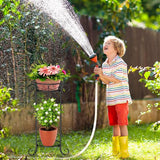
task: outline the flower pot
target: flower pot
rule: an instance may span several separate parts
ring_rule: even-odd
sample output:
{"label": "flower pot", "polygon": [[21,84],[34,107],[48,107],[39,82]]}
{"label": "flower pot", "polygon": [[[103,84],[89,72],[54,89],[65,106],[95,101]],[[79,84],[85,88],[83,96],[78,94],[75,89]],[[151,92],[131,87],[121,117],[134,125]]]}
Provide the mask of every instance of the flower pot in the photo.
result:
{"label": "flower pot", "polygon": [[37,86],[38,90],[49,91],[59,90],[58,89],[61,81],[59,80],[56,81],[51,79],[47,79],[44,81],[39,80],[41,79],[36,79]]}
{"label": "flower pot", "polygon": [[55,142],[57,134],[58,129],[56,127],[52,127],[51,130],[46,130],[46,128],[44,127],[40,127],[42,128],[39,128],[40,137],[41,141],[44,146],[53,146]]}

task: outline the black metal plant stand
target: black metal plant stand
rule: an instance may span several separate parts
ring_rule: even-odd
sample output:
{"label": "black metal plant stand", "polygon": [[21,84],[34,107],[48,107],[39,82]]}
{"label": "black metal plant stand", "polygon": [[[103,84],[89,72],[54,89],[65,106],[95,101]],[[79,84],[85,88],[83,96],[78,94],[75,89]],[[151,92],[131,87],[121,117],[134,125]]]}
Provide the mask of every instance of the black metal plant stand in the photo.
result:
{"label": "black metal plant stand", "polygon": [[[44,84],[43,82],[43,85],[48,85],[48,90],[46,91],[38,90],[37,86],[35,83],[34,86],[36,86],[36,90],[35,99],[37,102],[37,92],[46,92],[47,94],[47,98],[49,95],[49,94],[54,92],[57,93],[55,92],[59,93],[60,103],[60,109],[62,112],[62,98],[63,86],[63,82],[61,82],[59,87],[58,90],[55,90],[49,91],[49,86],[52,85],[57,85],[57,83],[55,84]],[[47,146],[43,146],[40,139],[39,141],[38,138],[38,127],[37,118],[35,118],[35,146],[34,150],[33,148],[31,148],[28,150],[28,154],[31,156],[34,156],[37,152],[38,147],[45,147]],[[69,149],[67,148],[65,149],[66,153],[63,152],[62,147],[62,115],[60,114],[59,132],[59,139],[58,141],[56,137],[56,141],[54,145],[49,147],[59,147],[60,151],[62,155],[68,155],[69,153]],[[40,84],[42,83],[37,83]]]}

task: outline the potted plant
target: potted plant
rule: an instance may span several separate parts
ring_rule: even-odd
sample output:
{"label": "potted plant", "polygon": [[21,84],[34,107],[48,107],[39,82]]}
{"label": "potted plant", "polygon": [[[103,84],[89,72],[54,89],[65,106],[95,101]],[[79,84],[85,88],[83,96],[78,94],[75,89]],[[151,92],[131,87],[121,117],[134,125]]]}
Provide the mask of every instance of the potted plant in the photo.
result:
{"label": "potted plant", "polygon": [[41,126],[39,129],[40,137],[43,145],[46,146],[53,146],[55,142],[57,134],[57,130],[58,130],[56,126],[58,125],[60,118],[61,111],[60,104],[57,104],[55,98],[49,98],[48,100],[44,100],[43,98],[42,102],[38,103],[39,104],[34,103],[34,106],[35,110],[34,114],[38,121]]}
{"label": "potted plant", "polygon": [[36,80],[37,86],[39,90],[45,90],[49,91],[53,90],[57,90],[59,87],[60,82],[65,80],[69,78],[70,77],[70,73],[66,73],[66,71],[57,64],[58,65],[38,64],[40,65],[36,64],[31,66],[31,71],[28,75],[29,78],[35,80]]}

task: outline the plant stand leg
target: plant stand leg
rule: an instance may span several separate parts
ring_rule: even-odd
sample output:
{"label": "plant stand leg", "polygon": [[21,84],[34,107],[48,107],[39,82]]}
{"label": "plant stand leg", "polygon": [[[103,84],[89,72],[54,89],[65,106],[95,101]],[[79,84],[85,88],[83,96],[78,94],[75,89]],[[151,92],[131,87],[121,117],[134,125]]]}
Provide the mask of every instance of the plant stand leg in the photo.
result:
{"label": "plant stand leg", "polygon": [[[63,152],[62,147],[62,115],[60,113],[60,151],[62,155],[68,155],[69,153],[69,149],[68,148],[63,150],[67,153],[65,153]],[[61,107],[61,109],[62,109],[62,108]]]}
{"label": "plant stand leg", "polygon": [[[68,148],[63,150],[67,153],[65,153],[63,152],[62,147],[62,114],[60,114],[60,151],[62,155],[68,155],[69,153],[69,149]],[[63,88],[61,85],[60,92],[60,109],[62,112],[62,88]]]}

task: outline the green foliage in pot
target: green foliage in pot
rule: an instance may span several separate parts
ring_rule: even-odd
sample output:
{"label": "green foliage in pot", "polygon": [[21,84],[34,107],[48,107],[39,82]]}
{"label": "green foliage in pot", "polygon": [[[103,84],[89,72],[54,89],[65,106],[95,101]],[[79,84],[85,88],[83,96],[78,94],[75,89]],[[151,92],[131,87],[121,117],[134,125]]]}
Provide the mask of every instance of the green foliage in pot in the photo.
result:
{"label": "green foliage in pot", "polygon": [[67,74],[66,71],[58,65],[54,65],[40,64],[39,65],[37,64],[34,65],[32,65],[31,70],[31,71],[28,75],[29,78],[34,80],[39,79],[42,81],[45,81],[47,79],[51,79],[56,81],[59,80],[64,81],[62,80],[67,80],[70,76],[69,70]]}
{"label": "green foliage in pot", "polygon": [[56,99],[54,98],[50,98],[46,100],[43,99],[41,103],[36,104],[35,102],[34,104],[35,112],[34,114],[38,121],[40,125],[41,125],[47,129],[45,130],[49,130],[53,127],[51,126],[57,126],[60,119],[60,115],[62,111],[61,112],[60,104],[58,104],[56,103]]}

